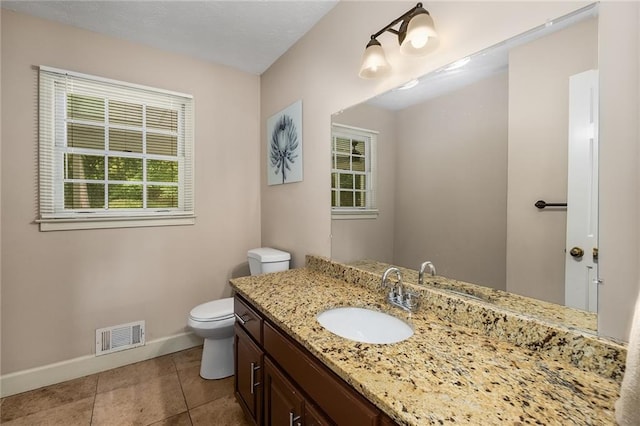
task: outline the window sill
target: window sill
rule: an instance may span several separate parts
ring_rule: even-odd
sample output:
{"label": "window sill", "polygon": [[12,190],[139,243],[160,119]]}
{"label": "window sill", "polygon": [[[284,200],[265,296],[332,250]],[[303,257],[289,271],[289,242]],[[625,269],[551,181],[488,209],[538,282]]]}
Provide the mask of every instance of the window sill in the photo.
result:
{"label": "window sill", "polygon": [[195,225],[195,215],[181,216],[136,217],[90,218],[74,218],[52,219],[43,219],[35,220],[40,226],[40,232],[53,231],[99,229],[121,228],[142,227],[177,226],[184,225]]}
{"label": "window sill", "polygon": [[372,219],[376,219],[379,213],[377,209],[369,209],[365,210],[364,209],[360,210],[332,210],[332,220],[349,220]]}

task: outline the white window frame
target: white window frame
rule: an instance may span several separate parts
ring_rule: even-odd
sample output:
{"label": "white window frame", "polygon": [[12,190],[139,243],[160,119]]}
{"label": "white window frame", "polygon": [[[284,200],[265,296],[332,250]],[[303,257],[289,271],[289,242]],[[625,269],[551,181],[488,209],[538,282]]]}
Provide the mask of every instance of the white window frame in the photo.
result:
{"label": "white window frame", "polygon": [[[39,86],[39,217],[36,221],[40,226],[40,231],[180,225],[191,225],[195,223],[194,194],[194,126],[193,99],[191,95],[143,86],[40,65]],[[178,152],[178,208],[146,208],[146,196],[143,196],[143,207],[132,209],[109,209],[108,205],[99,209],[64,209],[64,153],[97,154],[95,150],[67,147],[66,123],[75,121],[66,117],[67,94],[72,92],[128,102],[134,102],[145,106],[151,106],[176,110],[178,114],[178,131],[174,132],[154,130],[154,133],[165,133],[177,136]],[[144,158],[154,160],[170,159],[175,162],[176,157],[140,153],[112,152],[105,145],[105,151],[98,151],[107,156]],[[144,190],[154,182],[146,181],[146,173],[142,185]],[[105,135],[109,126],[120,128],[128,126],[114,126],[105,122]],[[142,127],[142,133],[146,132],[146,128]],[[108,184],[118,184],[115,180]]]}
{"label": "white window frame", "polygon": [[[336,137],[354,138],[361,139],[365,141],[367,155],[366,158],[366,180],[367,184],[366,199],[367,205],[364,207],[336,207],[332,206],[331,210],[332,214],[332,219],[374,219],[378,217],[378,212],[376,196],[377,184],[377,141],[378,131],[356,127],[338,123],[332,123],[332,128],[331,135],[332,139],[331,148],[331,155],[334,155],[333,142]],[[332,157],[332,166],[331,173],[340,173],[341,171],[333,168],[334,161]]]}

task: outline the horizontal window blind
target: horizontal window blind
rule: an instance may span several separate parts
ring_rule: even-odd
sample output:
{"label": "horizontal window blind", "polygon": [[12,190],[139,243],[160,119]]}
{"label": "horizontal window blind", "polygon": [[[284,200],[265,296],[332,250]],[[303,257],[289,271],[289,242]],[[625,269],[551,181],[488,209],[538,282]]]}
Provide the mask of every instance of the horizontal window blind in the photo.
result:
{"label": "horizontal window blind", "polygon": [[194,215],[193,154],[193,100],[191,96],[47,67],[40,67],[39,82],[39,120],[40,221],[56,220],[110,218],[150,218]]}

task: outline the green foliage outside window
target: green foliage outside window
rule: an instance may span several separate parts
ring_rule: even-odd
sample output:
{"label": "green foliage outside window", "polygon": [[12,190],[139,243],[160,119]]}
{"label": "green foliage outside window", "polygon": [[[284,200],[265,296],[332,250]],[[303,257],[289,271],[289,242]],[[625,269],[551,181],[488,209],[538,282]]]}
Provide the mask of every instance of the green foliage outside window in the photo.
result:
{"label": "green foliage outside window", "polygon": [[[178,137],[170,132],[177,132],[178,115],[177,111],[146,106],[130,103],[74,94],[68,94],[67,99],[67,147],[94,152],[90,154],[66,152],[64,156],[64,209],[142,209],[146,197],[146,208],[177,208],[179,173],[177,154]],[[176,159],[151,159],[147,155],[171,157]],[[111,153],[122,152],[121,156]]]}

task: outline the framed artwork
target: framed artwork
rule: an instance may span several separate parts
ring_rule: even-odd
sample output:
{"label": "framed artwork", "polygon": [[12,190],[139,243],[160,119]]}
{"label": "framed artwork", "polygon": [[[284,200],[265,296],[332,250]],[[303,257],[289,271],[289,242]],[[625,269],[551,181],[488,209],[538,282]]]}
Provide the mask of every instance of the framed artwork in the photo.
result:
{"label": "framed artwork", "polygon": [[267,119],[267,185],[274,185],[303,181],[302,164],[302,100],[299,100]]}

